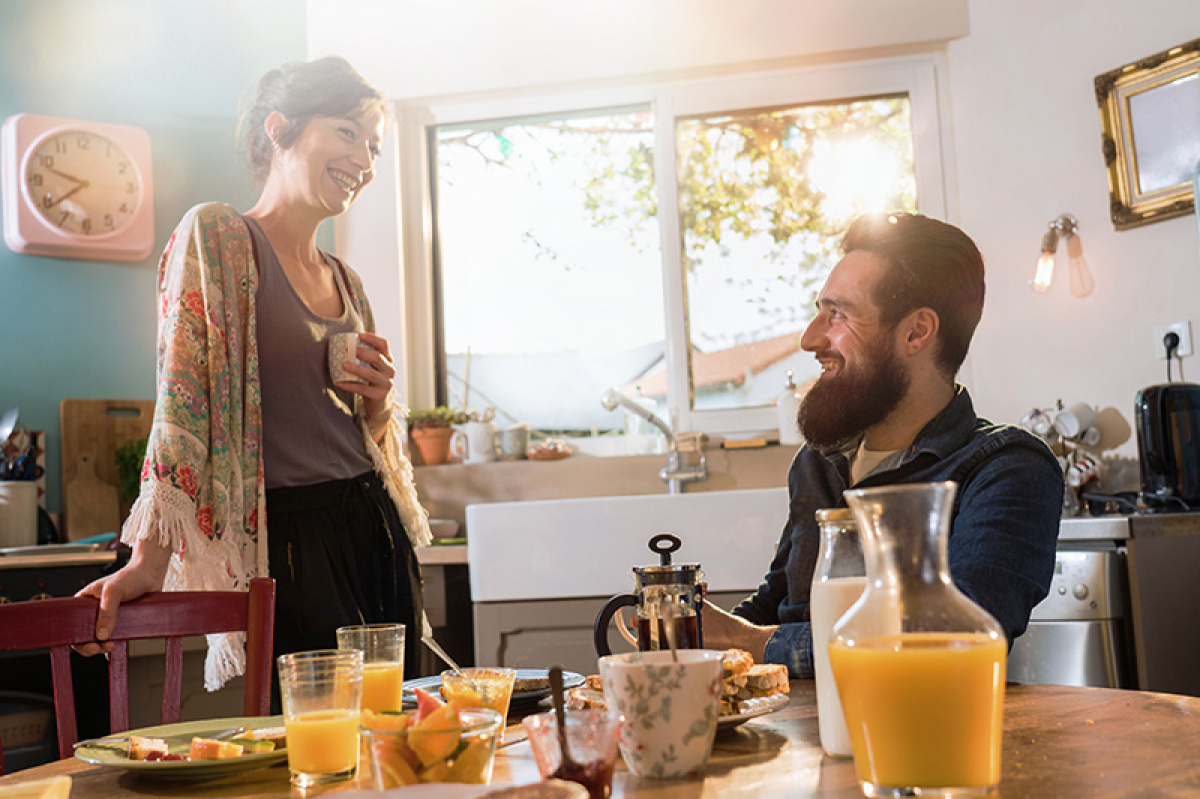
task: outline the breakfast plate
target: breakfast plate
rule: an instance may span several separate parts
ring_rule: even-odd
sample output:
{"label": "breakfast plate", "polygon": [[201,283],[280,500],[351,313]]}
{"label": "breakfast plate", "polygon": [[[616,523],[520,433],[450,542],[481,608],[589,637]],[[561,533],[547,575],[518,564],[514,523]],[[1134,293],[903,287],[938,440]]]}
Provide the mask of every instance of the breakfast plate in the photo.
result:
{"label": "breakfast plate", "polygon": [[107,736],[77,745],[74,755],[77,759],[90,764],[119,768],[144,776],[176,780],[199,780],[214,779],[256,770],[287,761],[287,748],[264,753],[220,759],[188,760],[129,760],[124,751],[131,735],[166,739],[171,752],[186,753],[192,736],[209,737],[240,727],[251,729],[284,726],[283,716],[212,719],[145,728]]}
{"label": "breakfast plate", "polygon": [[718,720],[718,729],[728,729],[738,726],[747,721],[773,712],[788,704],[789,697],[788,693],[778,693],[765,697],[761,697],[744,700],[740,704],[746,708],[737,714],[721,715]]}
{"label": "breakfast plate", "polygon": [[[441,677],[436,675],[405,681],[403,688],[403,704],[407,707],[416,707],[416,699],[413,689],[419,687],[437,696],[441,683]],[[550,695],[550,688],[544,688],[531,691],[514,692],[510,701],[510,712],[535,709],[539,701]],[[548,679],[548,669],[517,669],[516,679]],[[563,674],[564,690],[583,685],[584,677],[580,674],[564,670]]]}

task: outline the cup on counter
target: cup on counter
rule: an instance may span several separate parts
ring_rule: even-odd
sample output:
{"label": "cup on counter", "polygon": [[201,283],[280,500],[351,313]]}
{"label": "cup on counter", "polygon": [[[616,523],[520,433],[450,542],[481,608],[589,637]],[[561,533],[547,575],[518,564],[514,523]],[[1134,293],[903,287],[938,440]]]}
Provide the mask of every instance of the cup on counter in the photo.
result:
{"label": "cup on counter", "polygon": [[525,459],[530,437],[529,427],[525,424],[518,424],[499,432],[498,441],[500,460],[512,460]]}
{"label": "cup on counter", "polygon": [[598,660],[605,695],[610,707],[624,716],[625,720],[619,742],[620,751],[630,771],[641,777],[671,778],[695,775],[705,766],[710,754],[717,727],[722,686],[722,652],[714,650],[678,650],[676,663],[670,650],[607,655]]}
{"label": "cup on counter", "polygon": [[371,624],[339,627],[336,631],[338,650],[360,650],[363,655],[362,708],[377,713],[402,710],[402,700],[406,627],[402,624]]}
{"label": "cup on counter", "polygon": [[491,421],[472,421],[464,424],[455,432],[451,441],[451,450],[460,457],[464,463],[478,463],[491,462],[497,460],[497,440],[498,436],[496,424]]}
{"label": "cup on counter", "polygon": [[356,649],[346,650],[318,650],[281,655],[277,660],[287,740],[288,763],[293,785],[303,788],[348,779],[356,774],[359,752],[359,725],[363,680],[363,652]]}
{"label": "cup on counter", "polygon": [[1085,403],[1076,403],[1065,409],[1057,412],[1054,418],[1054,427],[1063,438],[1072,439],[1084,434],[1096,422],[1096,413],[1094,409]]}
{"label": "cup on counter", "polygon": [[366,380],[347,371],[344,366],[347,361],[356,362],[365,365],[357,356],[360,339],[358,332],[343,332],[330,335],[327,341],[327,363],[331,379],[334,383],[343,382],[367,383]]}
{"label": "cup on counter", "polygon": [[588,789],[590,799],[604,799],[610,795],[618,741],[624,719],[622,715],[612,710],[587,709],[583,710],[567,710],[564,715],[568,754],[572,763],[565,767],[559,738],[556,713],[548,712],[526,717],[522,721],[540,774],[543,779],[555,778],[579,783]]}
{"label": "cup on counter", "polygon": [[33,546],[37,544],[38,516],[38,484],[31,480],[15,480],[11,481],[0,481],[0,548]]}

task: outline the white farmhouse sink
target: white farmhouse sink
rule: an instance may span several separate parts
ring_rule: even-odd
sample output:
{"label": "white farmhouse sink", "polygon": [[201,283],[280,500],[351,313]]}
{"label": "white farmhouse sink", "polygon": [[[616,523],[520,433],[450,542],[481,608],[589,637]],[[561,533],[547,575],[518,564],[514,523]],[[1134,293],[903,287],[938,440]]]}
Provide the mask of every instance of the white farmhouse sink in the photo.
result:
{"label": "white farmhouse sink", "polygon": [[659,558],[646,544],[657,533],[670,532],[682,539],[682,547],[673,555],[673,562],[701,564],[711,591],[753,591],[764,576],[787,518],[788,496],[786,487],[670,495],[645,495],[479,504],[466,507],[470,584],[473,602],[607,596],[633,590],[631,567],[656,564]]}

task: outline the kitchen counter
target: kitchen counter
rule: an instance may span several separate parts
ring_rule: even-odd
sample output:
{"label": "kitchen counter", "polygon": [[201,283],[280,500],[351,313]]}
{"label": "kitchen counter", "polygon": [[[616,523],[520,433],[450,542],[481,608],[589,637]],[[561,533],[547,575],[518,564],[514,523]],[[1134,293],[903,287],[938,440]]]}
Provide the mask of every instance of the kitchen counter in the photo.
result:
{"label": "kitchen counter", "polygon": [[[1096,688],[1010,684],[1006,689],[1001,783],[997,795],[1016,797],[1194,795],[1200,787],[1200,766],[1195,763],[1194,742],[1200,732],[1200,698]],[[651,799],[683,799],[780,796],[861,797],[852,760],[824,757],[819,745],[814,684],[812,680],[794,680],[789,704],[781,710],[719,733],[703,779],[656,781],[634,777],[619,759],[611,796]],[[95,767],[71,758],[0,778],[0,787],[62,774],[72,776],[72,796],[93,799],[126,799],[130,797],[288,797],[293,795],[283,766],[207,782],[173,783],[134,779],[120,769]],[[540,779],[527,740],[497,751],[492,785],[533,783]],[[365,773],[359,779],[306,792],[313,798],[367,787]]]}

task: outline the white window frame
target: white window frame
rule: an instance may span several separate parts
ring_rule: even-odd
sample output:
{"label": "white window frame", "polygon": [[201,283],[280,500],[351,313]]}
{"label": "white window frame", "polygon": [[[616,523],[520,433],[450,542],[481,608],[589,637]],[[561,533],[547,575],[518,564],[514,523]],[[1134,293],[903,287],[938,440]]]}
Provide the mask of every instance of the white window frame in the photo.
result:
{"label": "white window frame", "polygon": [[510,117],[520,117],[643,104],[652,106],[655,120],[655,164],[661,241],[669,419],[672,429],[735,436],[775,431],[778,419],[772,407],[699,411],[691,408],[686,357],[688,346],[674,141],[677,118],[890,94],[905,94],[909,97],[913,135],[913,160],[919,211],[947,219],[949,185],[941,125],[943,61],[939,53],[743,75],[575,91],[517,92],[471,100],[446,99],[398,104],[400,183],[403,232],[404,390],[410,406],[432,405],[435,397],[435,321],[441,312],[433,306],[433,227],[428,158],[428,132],[431,127]]}

